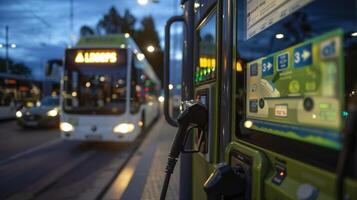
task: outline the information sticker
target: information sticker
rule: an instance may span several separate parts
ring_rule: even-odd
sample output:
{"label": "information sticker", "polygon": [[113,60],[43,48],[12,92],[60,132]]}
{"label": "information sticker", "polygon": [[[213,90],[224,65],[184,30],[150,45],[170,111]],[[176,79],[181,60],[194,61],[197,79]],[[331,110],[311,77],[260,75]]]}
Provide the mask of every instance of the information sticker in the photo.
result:
{"label": "information sticker", "polygon": [[276,105],[275,108],[275,116],[280,117],[287,117],[288,115],[288,106],[286,105]]}
{"label": "information sticker", "polygon": [[248,39],[274,24],[280,20],[293,13],[302,7],[312,2],[314,0],[298,0],[300,1],[294,0],[246,0],[246,29],[247,31],[246,35],[246,39]]}
{"label": "information sticker", "polygon": [[294,139],[338,149],[340,146],[340,132],[343,127],[343,123],[341,115],[343,106],[342,104],[344,97],[342,91],[344,92],[342,75],[344,70],[343,38],[344,33],[341,29],[337,29],[318,36],[273,53],[264,56],[251,61],[246,64],[247,68],[246,81],[247,86],[246,103],[246,115],[254,124],[253,129]]}

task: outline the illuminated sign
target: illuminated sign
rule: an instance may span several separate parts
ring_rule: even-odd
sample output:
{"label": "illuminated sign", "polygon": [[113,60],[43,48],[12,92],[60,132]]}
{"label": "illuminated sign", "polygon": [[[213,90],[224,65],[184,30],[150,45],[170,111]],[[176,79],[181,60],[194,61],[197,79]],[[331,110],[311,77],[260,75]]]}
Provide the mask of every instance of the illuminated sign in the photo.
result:
{"label": "illuminated sign", "polygon": [[16,80],[12,79],[5,79],[5,83],[8,84],[16,84]]}
{"label": "illuminated sign", "polygon": [[109,63],[107,64],[113,63],[117,63],[118,59],[118,55],[117,52],[113,51],[78,51],[75,56],[75,63]]}
{"label": "illuminated sign", "polygon": [[212,58],[207,58],[201,57],[199,60],[200,63],[199,64],[201,68],[215,68],[216,64],[216,59]]}
{"label": "illuminated sign", "polygon": [[198,66],[196,70],[196,82],[200,82],[209,80],[214,79],[215,75],[216,63],[216,59],[211,57],[200,57],[199,60]]}

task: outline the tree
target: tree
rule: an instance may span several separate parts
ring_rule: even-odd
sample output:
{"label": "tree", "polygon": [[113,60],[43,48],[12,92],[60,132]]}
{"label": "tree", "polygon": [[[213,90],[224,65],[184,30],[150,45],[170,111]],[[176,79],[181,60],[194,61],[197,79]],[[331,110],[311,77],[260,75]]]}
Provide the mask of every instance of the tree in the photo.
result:
{"label": "tree", "polygon": [[131,12],[127,9],[126,8],[124,15],[122,19],[122,29],[123,33],[130,33],[128,34],[133,35],[135,32],[136,31],[134,25],[135,27],[136,20],[135,16],[131,14]]}
{"label": "tree", "polygon": [[24,64],[22,63],[17,63],[12,66],[11,65],[10,71],[12,74],[16,74],[20,75],[29,76],[32,74],[32,70]]}
{"label": "tree", "polygon": [[108,14],[105,14],[102,19],[98,22],[97,27],[97,32],[100,33],[104,32],[105,34],[109,34],[122,33],[122,27],[123,23],[122,22],[122,18],[114,6],[112,6],[109,11]]}
{"label": "tree", "polygon": [[[32,70],[29,67],[22,63],[14,63],[13,60],[9,59],[9,73],[14,74],[20,75],[29,76],[32,74]],[[0,58],[0,72],[5,73],[6,73],[6,59],[2,58]]]}
{"label": "tree", "polygon": [[95,31],[90,27],[86,25],[85,25],[81,27],[80,32],[80,36],[83,37],[93,35],[95,35]]}
{"label": "tree", "polygon": [[[163,53],[160,46],[160,40],[157,32],[156,32],[154,20],[153,20],[152,16],[147,16],[149,17],[144,17],[141,22],[141,26],[140,28],[134,36],[134,39],[137,43],[141,51],[145,53],[147,59],[154,69],[156,73],[161,80],[163,80]],[[155,51],[154,53],[146,53],[146,48],[150,45],[154,46],[156,50]]]}
{"label": "tree", "polygon": [[[82,26],[80,32],[81,36],[86,36],[96,34],[110,34],[129,33],[134,39],[138,45],[140,49],[145,55],[147,59],[154,69],[160,79],[163,80],[163,53],[160,46],[160,40],[155,28],[155,23],[152,16],[144,17],[141,21],[141,25],[138,30],[135,28],[136,20],[135,16],[127,9],[122,17],[113,5],[109,10],[98,22],[96,26],[96,32],[88,26]],[[154,53],[147,53],[146,48],[150,45],[154,46],[156,50]]]}

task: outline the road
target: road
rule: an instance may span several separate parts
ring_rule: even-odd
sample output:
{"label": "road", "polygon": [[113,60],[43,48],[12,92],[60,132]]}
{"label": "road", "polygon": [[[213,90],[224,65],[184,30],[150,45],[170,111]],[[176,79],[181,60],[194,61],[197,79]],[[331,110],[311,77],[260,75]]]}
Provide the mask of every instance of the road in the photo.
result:
{"label": "road", "polygon": [[10,157],[35,147],[42,145],[51,141],[59,140],[59,131],[53,128],[51,129],[24,129],[17,125],[16,120],[9,120],[7,121],[0,121],[0,162]]}
{"label": "road", "polygon": [[0,124],[0,199],[81,199],[84,194],[89,192],[95,196],[100,194],[100,190],[107,186],[111,179],[125,163],[143,139],[144,135],[139,138],[136,142],[130,144],[114,143],[82,142],[64,141],[59,139],[58,129],[38,129],[24,130],[18,127],[14,121],[7,121]]}

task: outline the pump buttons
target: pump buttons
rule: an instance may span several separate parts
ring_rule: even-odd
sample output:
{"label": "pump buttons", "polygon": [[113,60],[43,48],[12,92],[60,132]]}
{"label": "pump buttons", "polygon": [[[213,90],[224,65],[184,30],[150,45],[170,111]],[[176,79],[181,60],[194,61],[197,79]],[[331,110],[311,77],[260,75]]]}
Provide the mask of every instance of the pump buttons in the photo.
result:
{"label": "pump buttons", "polygon": [[312,110],[314,106],[314,102],[312,98],[308,97],[306,98],[305,98],[303,102],[303,106],[306,111],[310,111]]}
{"label": "pump buttons", "polygon": [[313,200],[317,199],[319,190],[313,186],[309,184],[303,184],[298,187],[296,194],[298,200]]}
{"label": "pump buttons", "polygon": [[287,174],[287,170],[286,167],[280,164],[277,164],[276,167],[276,173],[272,180],[273,183],[277,185],[280,185],[284,180]]}

